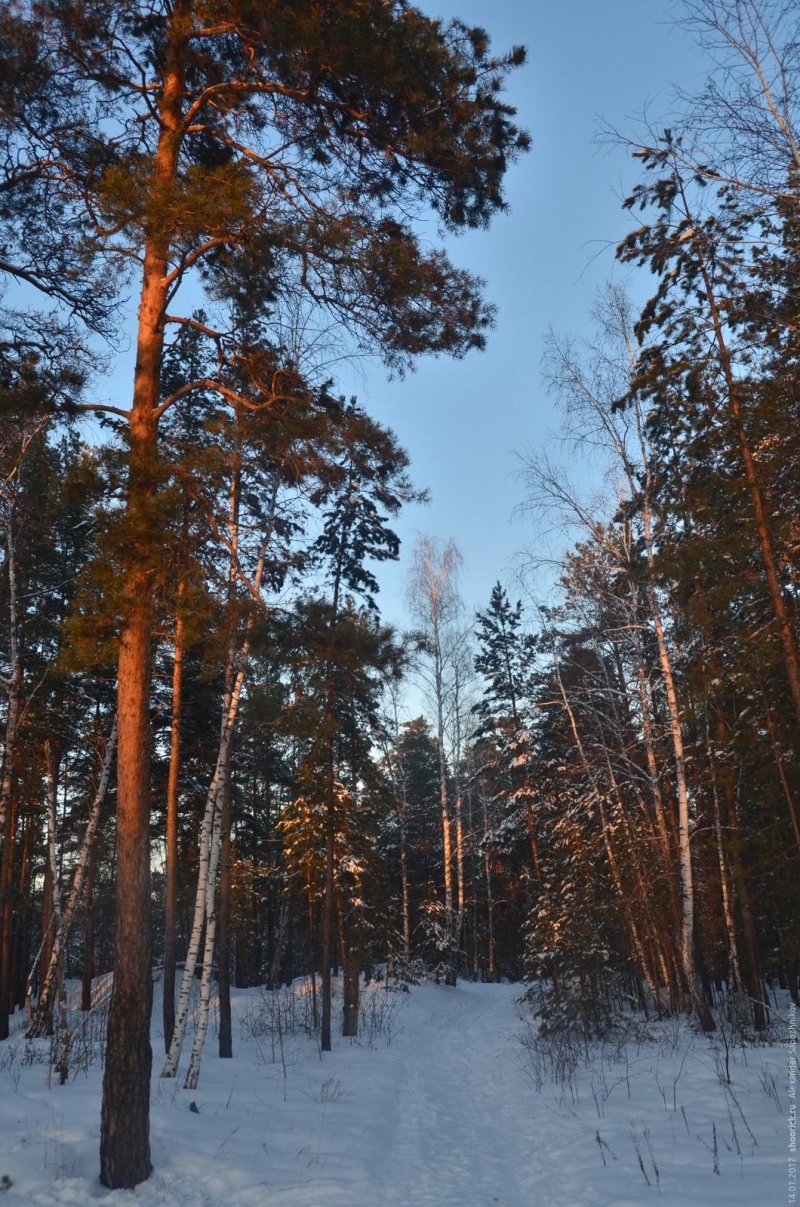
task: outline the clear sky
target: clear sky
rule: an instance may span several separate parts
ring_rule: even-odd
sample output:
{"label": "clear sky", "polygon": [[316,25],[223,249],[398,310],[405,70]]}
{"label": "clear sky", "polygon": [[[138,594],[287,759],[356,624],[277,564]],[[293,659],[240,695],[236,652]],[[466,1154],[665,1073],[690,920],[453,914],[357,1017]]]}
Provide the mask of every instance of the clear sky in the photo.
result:
{"label": "clear sky", "polygon": [[[403,380],[388,381],[379,364],[342,365],[336,372],[342,393],[356,395],[369,411],[393,429],[411,456],[414,483],[431,491],[432,503],[408,508],[396,527],[404,543],[401,563],[379,567],[381,609],[387,620],[406,628],[405,583],[416,532],[456,541],[464,555],[463,593],[468,610],[486,606],[493,583],[499,578],[515,593],[514,559],[522,547],[539,547],[545,539],[528,523],[511,520],[523,493],[515,451],[549,449],[557,457],[563,455],[555,438],[559,420],[539,379],[544,338],[550,326],[564,335],[588,333],[587,317],[599,288],[615,272],[614,246],[627,232],[631,219],[619,203],[637,176],[626,151],[596,142],[601,120],[629,134],[645,109],[656,124],[669,124],[674,84],[694,92],[701,85],[708,66],[688,32],[674,23],[679,4],[666,0],[416,0],[427,13],[486,28],[498,53],[520,43],[528,47],[528,65],[512,73],[508,96],[533,139],[532,150],[508,170],[509,213],[497,217],[488,231],[470,233],[449,244],[453,260],[487,279],[486,294],[499,310],[487,350],[461,360],[428,358]],[[127,406],[134,354],[130,345],[117,359],[98,394]],[[134,298],[127,327],[134,331]],[[587,476],[591,470],[581,465],[576,474]]]}
{"label": "clear sky", "polygon": [[375,415],[394,429],[411,456],[414,481],[432,492],[430,506],[409,508],[397,527],[404,541],[402,563],[381,569],[381,605],[386,619],[405,625],[403,591],[414,534],[419,531],[458,542],[466,561],[461,585],[468,608],[483,607],[498,577],[514,590],[513,560],[518,549],[537,543],[537,533],[511,516],[524,491],[516,473],[515,449],[542,449],[558,428],[558,416],[539,381],[543,341],[549,326],[567,334],[587,333],[587,316],[599,287],[615,272],[613,246],[627,231],[632,217],[621,209],[620,199],[636,178],[636,166],[622,150],[596,144],[600,120],[631,133],[645,108],[656,124],[669,124],[673,84],[694,91],[702,82],[708,66],[687,31],[674,24],[675,6],[662,0],[423,0],[420,7],[433,15],[456,16],[487,29],[498,52],[520,42],[528,48],[529,64],[514,73],[509,96],[533,138],[533,149],[508,172],[509,214],[498,216],[488,232],[471,233],[451,243],[452,257],[486,279],[488,296],[498,307],[498,319],[487,350],[462,360],[428,359],[403,381],[389,382],[377,366],[346,383]]}

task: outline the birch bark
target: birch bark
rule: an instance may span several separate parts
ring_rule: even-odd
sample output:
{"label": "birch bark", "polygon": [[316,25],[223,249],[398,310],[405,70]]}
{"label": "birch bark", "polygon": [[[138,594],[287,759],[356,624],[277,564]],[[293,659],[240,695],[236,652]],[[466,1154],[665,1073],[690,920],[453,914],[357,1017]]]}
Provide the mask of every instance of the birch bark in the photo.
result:
{"label": "birch bark", "polygon": [[[54,913],[56,920],[55,934],[47,967],[44,971],[35,1012],[30,1022],[27,1034],[31,1037],[44,1034],[48,1017],[52,1011],[53,997],[57,984],[57,973],[63,950],[69,938],[86,879],[93,842],[110,780],[117,740],[117,722],[115,717],[107,743],[96,791],[92,801],[73,876],[71,887],[62,914],[55,904],[59,899],[53,854],[50,859],[54,890]],[[48,802],[48,835],[50,830],[50,817],[51,809]]]}
{"label": "birch bark", "polygon": [[[219,853],[219,811],[221,804],[221,791],[242,688],[246,674],[254,616],[252,610],[247,621],[245,636],[239,655],[237,670],[222,718],[219,750],[215,768],[208,790],[201,828],[198,876],[192,926],[178,1000],[172,1043],[161,1073],[161,1077],[170,1078],[176,1075],[185,1036],[193,981],[204,921],[214,913],[213,900]],[[256,571],[252,583],[253,593],[258,594],[263,573],[267,541],[265,537],[260,546]],[[209,890],[212,904],[209,911]]]}

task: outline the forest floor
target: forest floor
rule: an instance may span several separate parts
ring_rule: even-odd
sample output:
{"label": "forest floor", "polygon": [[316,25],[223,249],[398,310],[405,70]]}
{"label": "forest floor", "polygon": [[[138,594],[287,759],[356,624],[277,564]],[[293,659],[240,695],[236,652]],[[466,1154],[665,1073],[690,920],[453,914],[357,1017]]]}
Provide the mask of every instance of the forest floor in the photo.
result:
{"label": "forest floor", "polygon": [[12,1179],[2,1202],[34,1205],[107,1203],[167,1207],[492,1207],[688,1207],[720,1203],[741,1207],[787,1203],[787,1044],[744,1048],[701,1037],[684,1022],[655,1023],[613,1044],[555,1046],[540,1043],[518,986],[461,983],[455,989],[423,983],[406,993],[372,984],[363,995],[360,1039],[334,1041],[334,1051],[322,1057],[308,1028],[311,998],[303,984],[272,994],[236,991],[233,1060],[219,1060],[211,1028],[198,1087],[193,1093],[159,1077],[163,1049],[158,992],[153,1025],[152,1177],[132,1192],[108,1192],[97,1181],[101,1066],[92,1056],[101,1020],[75,1035],[71,1078],[62,1088],[50,1074],[48,1041],[25,1042],[21,1028],[0,1049],[0,1175]]}

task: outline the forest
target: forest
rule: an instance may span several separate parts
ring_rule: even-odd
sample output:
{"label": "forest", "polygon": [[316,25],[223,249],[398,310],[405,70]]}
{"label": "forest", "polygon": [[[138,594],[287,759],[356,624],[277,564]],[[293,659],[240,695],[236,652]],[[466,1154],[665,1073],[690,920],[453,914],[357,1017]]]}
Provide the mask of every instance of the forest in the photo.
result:
{"label": "forest", "polygon": [[[541,385],[559,405],[565,440],[603,465],[603,492],[589,499],[545,448],[521,453],[520,507],[535,550],[518,580],[490,571],[477,613],[462,598],[457,534],[420,535],[410,555],[403,628],[381,618],[381,567],[400,558],[397,516],[426,495],[397,436],[327,370],[337,357],[376,360],[401,379],[424,355],[479,356],[498,318],[479,276],[451,259],[452,234],[502,225],[508,177],[534,146],[507,92],[527,52],[495,49],[484,29],[437,19],[404,0],[147,0],[18,0],[0,10],[0,1077],[15,1042],[47,1064],[56,1094],[97,1061],[101,1185],[132,1188],[152,1177],[151,1100],[162,1078],[197,1093],[212,1062],[234,1061],[242,991],[276,997],[301,983],[307,1027],[322,1061],[375,1024],[376,987],[455,994],[459,986],[510,985],[532,1043],[602,1045],[632,1025],[681,1026],[702,1044],[766,1051],[781,1044],[800,999],[800,110],[800,16],[782,0],[685,0],[681,18],[708,50],[707,81],[670,124],[623,135],[636,181],[623,201],[616,276],[596,301],[593,335],[549,334]],[[536,533],[560,532],[546,590],[537,567]],[[659,1183],[635,1141],[640,1191]]]}

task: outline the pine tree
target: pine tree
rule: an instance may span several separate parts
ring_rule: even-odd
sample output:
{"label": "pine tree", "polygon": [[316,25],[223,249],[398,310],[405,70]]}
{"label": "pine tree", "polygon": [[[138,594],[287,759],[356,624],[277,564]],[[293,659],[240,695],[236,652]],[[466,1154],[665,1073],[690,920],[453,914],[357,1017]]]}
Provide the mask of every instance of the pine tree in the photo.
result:
{"label": "pine tree", "polygon": [[658,290],[644,310],[635,331],[642,346],[631,390],[660,412],[653,421],[663,429],[679,417],[670,414],[676,394],[693,409],[703,407],[712,423],[719,408],[727,421],[716,425],[718,436],[735,448],[751,505],[753,534],[757,543],[776,625],[796,721],[800,726],[800,669],[796,634],[786,596],[773,522],[774,508],[757,455],[752,428],[753,369],[757,359],[757,345],[764,338],[766,314],[762,306],[754,329],[750,314],[752,303],[753,229],[765,224],[758,210],[742,208],[736,191],[723,186],[721,199],[708,211],[697,193],[708,189],[717,174],[697,168],[691,173],[682,163],[681,140],[666,131],[660,145],[638,153],[648,176],[626,200],[627,207],[655,211],[655,219],[630,234],[617,250],[621,261],[647,264],[659,280]]}
{"label": "pine tree", "polygon": [[[150,10],[94,0],[48,8],[38,15],[11,13],[3,26],[7,43],[25,47],[38,85],[33,102],[46,98],[55,78],[76,111],[69,139],[44,121],[32,137],[26,110],[5,105],[6,129],[48,167],[51,196],[89,236],[86,246],[97,262],[118,264],[134,252],[142,266],[133,401],[129,412],[111,407],[127,424],[128,476],[125,506],[129,538],[119,662],[118,939],[102,1111],[101,1178],[110,1187],[132,1187],[150,1174],[148,1135],[150,973],[148,816],[150,767],[149,706],[154,586],[160,572],[157,490],[160,452],[159,421],[169,408],[209,381],[188,381],[164,399],[160,380],[167,329],[196,322],[175,309],[175,297],[189,272],[213,293],[220,279],[270,310],[277,300],[303,296],[332,313],[357,342],[401,363],[427,349],[460,353],[480,344],[491,317],[471,276],[452,267],[442,251],[425,252],[405,217],[411,208],[432,208],[447,227],[482,226],[503,203],[502,180],[508,161],[528,144],[498,94],[506,71],[524,61],[522,51],[493,60],[484,34],[456,23],[448,30],[407,5],[361,2],[322,9],[312,5],[223,6],[208,24],[206,9],[188,0]],[[239,346],[234,333],[207,325],[205,332],[228,362],[233,356],[251,377],[248,405],[268,406],[278,398],[302,396],[304,384],[290,356]],[[231,387],[212,379],[212,387],[230,400]]]}

